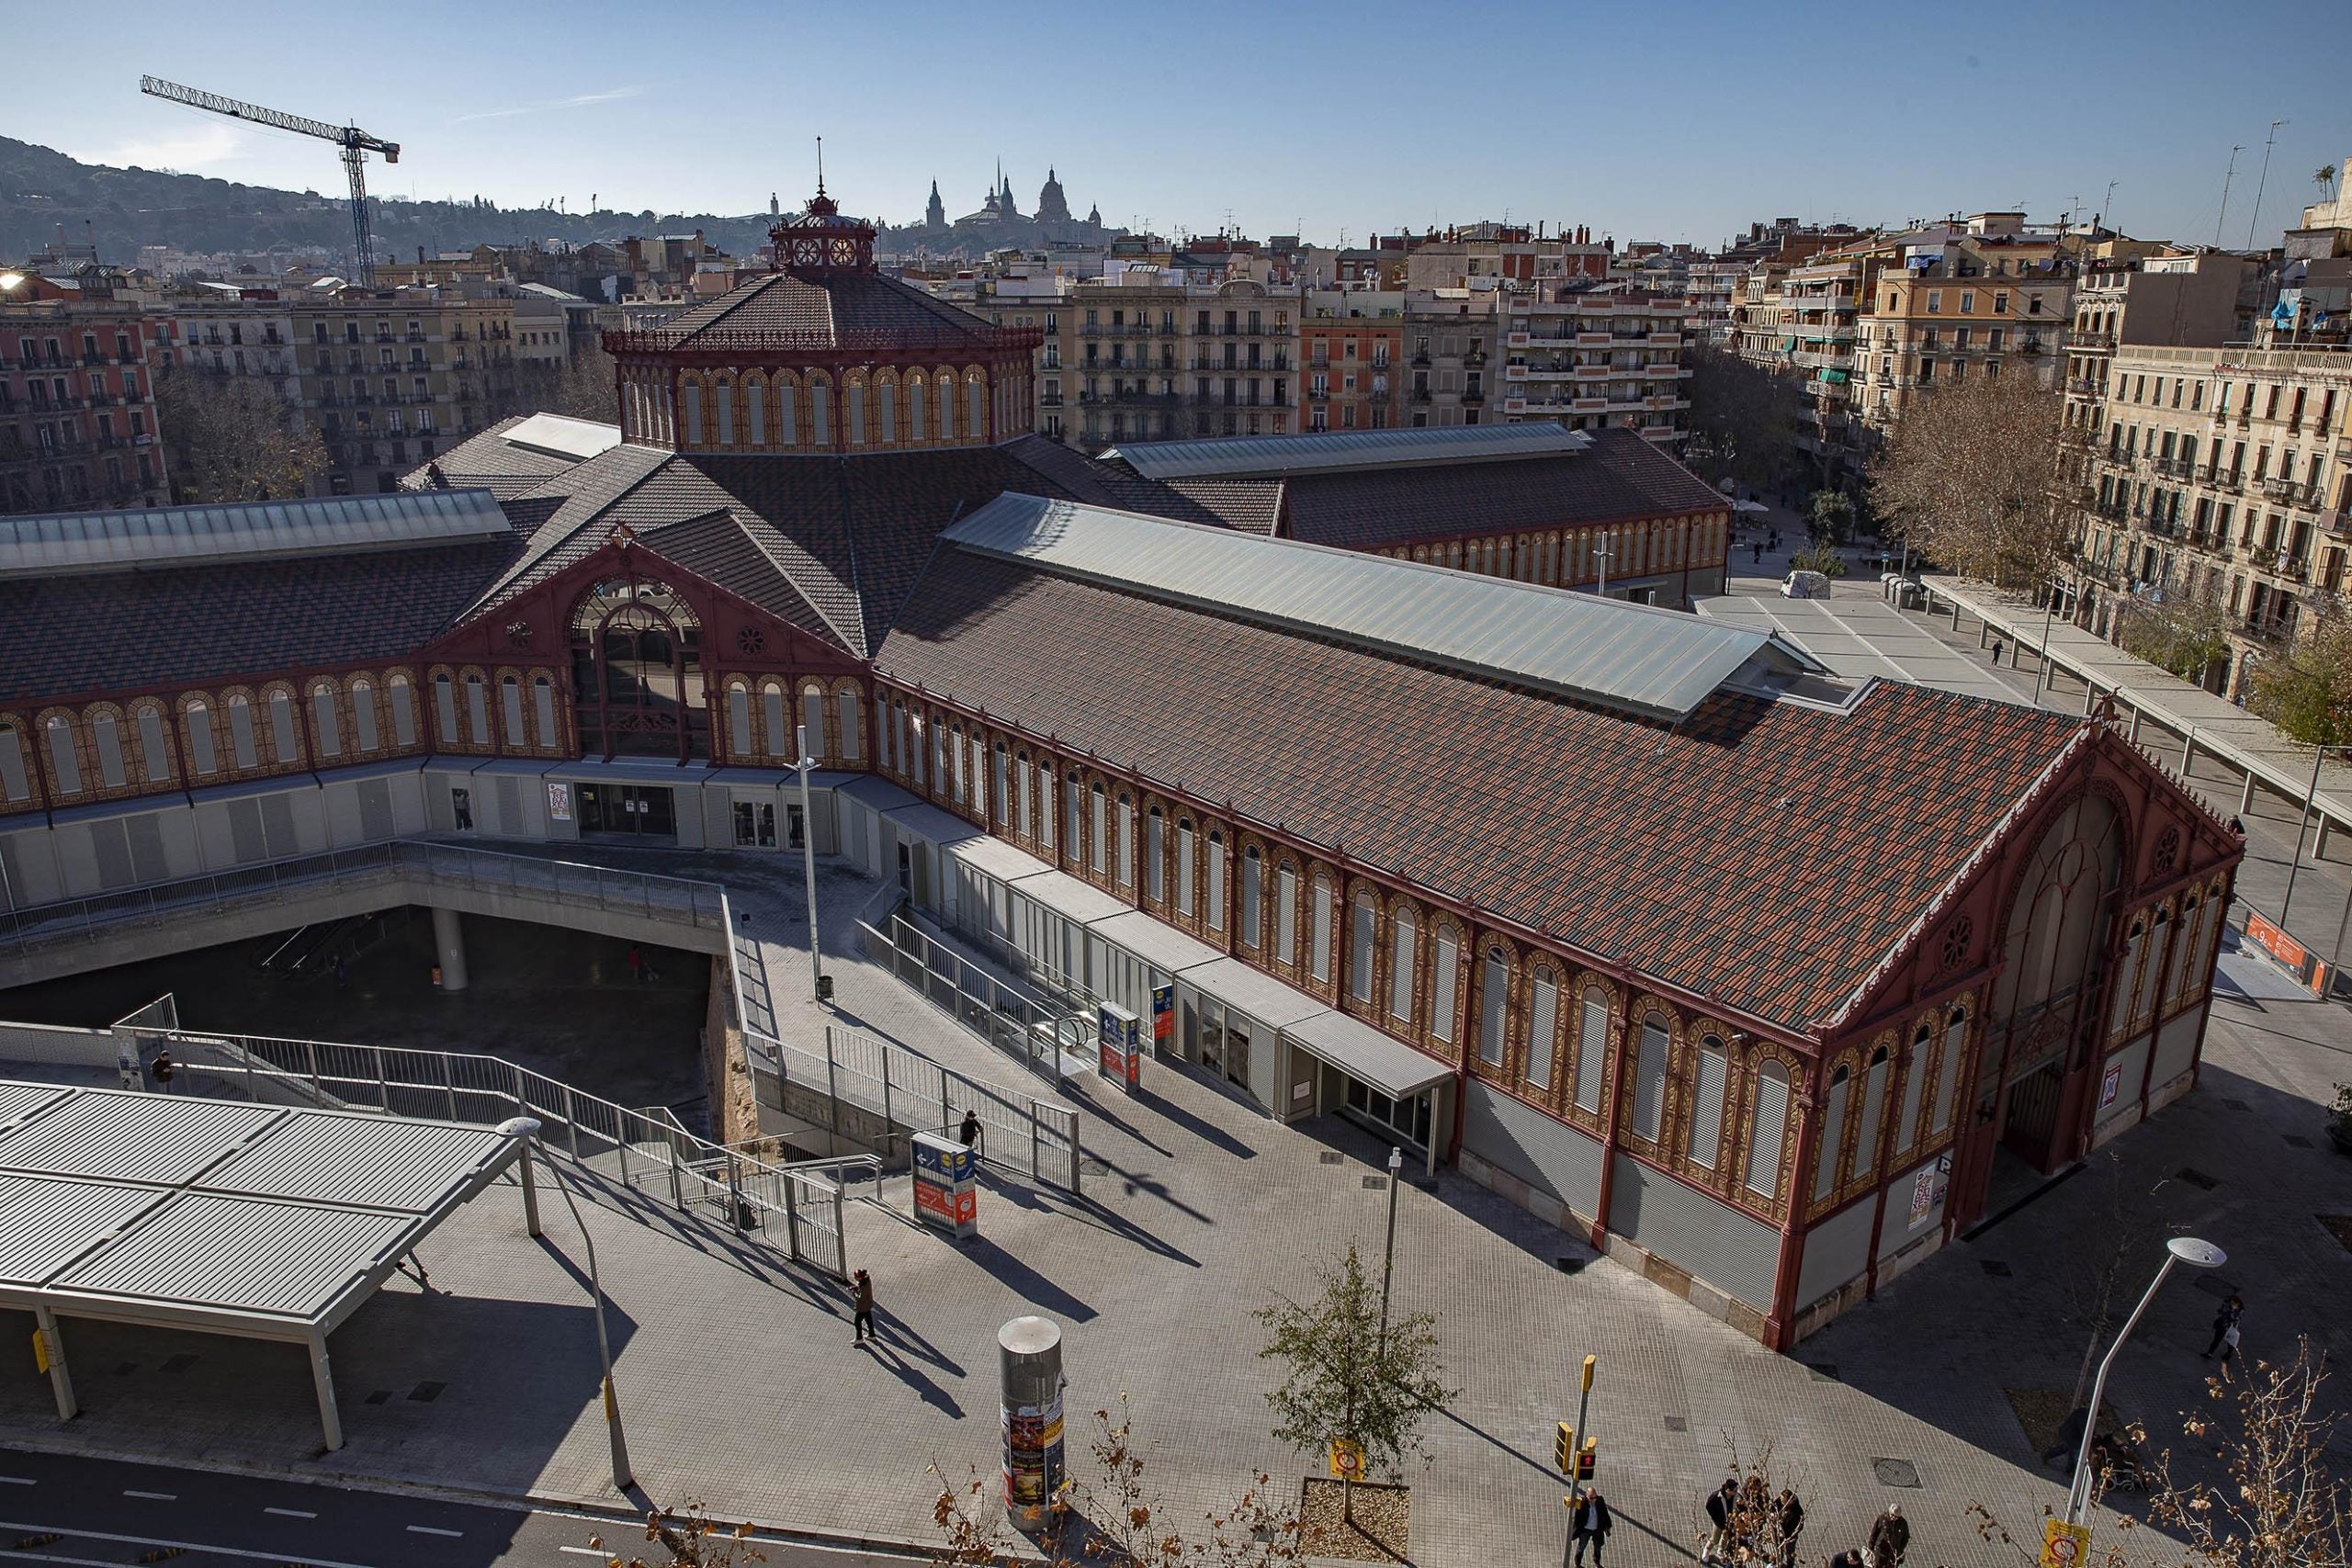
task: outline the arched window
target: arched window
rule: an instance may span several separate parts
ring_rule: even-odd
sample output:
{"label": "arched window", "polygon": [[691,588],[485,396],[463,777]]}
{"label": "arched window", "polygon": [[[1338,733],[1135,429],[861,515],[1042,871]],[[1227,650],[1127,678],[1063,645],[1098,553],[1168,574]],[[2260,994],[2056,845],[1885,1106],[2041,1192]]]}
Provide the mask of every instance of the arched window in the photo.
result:
{"label": "arched window", "polygon": [[1460,947],[1453,929],[1441,925],[1437,931],[1432,967],[1430,1032],[1437,1040],[1450,1043],[1456,1040],[1460,976]]}
{"label": "arched window", "polygon": [[704,439],[700,387],[697,380],[688,378],[684,382],[682,392],[685,441],[689,446],[701,445]]}
{"label": "arched window", "polygon": [[201,699],[190,699],[184,707],[183,723],[190,767],[198,777],[209,776],[215,773],[217,765],[211,714]]}
{"label": "arched window", "polygon": [[1930,1136],[1942,1134],[1951,1126],[1954,1095],[1965,1036],[1967,1019],[1964,1009],[1954,1007],[1949,1014],[1944,1028],[1930,1126]]}
{"label": "arched window", "polygon": [[878,387],[878,412],[883,443],[894,446],[899,438],[897,416],[897,387],[895,381],[884,380]]}
{"label": "arched window", "polygon": [[469,738],[475,746],[488,746],[491,739],[487,684],[479,673],[469,673],[464,678]]}
{"label": "arched window", "polygon": [[[539,747],[551,749],[558,747],[560,741],[551,679],[544,673],[534,677],[532,684],[536,722],[536,741]],[[748,751],[749,742],[747,738],[745,745]]]}
{"label": "arched window", "polygon": [[1670,1031],[1665,1018],[1653,1012],[1643,1017],[1634,1086],[1634,1116],[1635,1133],[1644,1139],[1655,1142],[1659,1138],[1662,1129]]}
{"label": "arched window", "polygon": [[986,430],[986,410],[984,384],[976,373],[967,380],[967,438],[973,440],[984,439]]}
{"label": "arched window", "polygon": [[831,390],[829,382],[820,376],[813,378],[808,389],[814,444],[821,447],[831,447],[835,444],[831,408]]}
{"label": "arched window", "polygon": [[1000,741],[994,746],[990,791],[993,818],[1000,826],[1005,826],[1011,805],[1008,796],[1008,752],[1005,745]]}
{"label": "arched window", "polygon": [[1225,930],[1226,908],[1225,843],[1221,832],[1211,830],[1206,839],[1207,924],[1212,931]]}
{"label": "arched window", "polygon": [[1509,1016],[1510,984],[1511,969],[1509,956],[1498,946],[1486,953],[1482,970],[1479,1056],[1487,1066],[1499,1066],[1505,1059]]}
{"label": "arched window", "polygon": [[1099,876],[1104,872],[1109,852],[1107,842],[1108,836],[1107,800],[1103,786],[1099,782],[1090,785],[1091,818],[1091,834],[1088,844],[1088,859],[1091,871]]}
{"label": "arched window", "polygon": [[748,756],[752,752],[752,711],[749,688],[738,680],[729,683],[728,694],[729,734],[727,750],[731,756]]}
{"label": "arched window", "polygon": [[334,691],[331,685],[321,682],[311,692],[312,725],[317,750],[322,758],[339,756],[341,749],[339,720]]}
{"label": "arched window", "polygon": [[1116,879],[1119,886],[1132,888],[1135,882],[1136,832],[1136,818],[1132,799],[1123,791],[1117,797],[1118,825],[1118,865]]}
{"label": "arched window", "polygon": [[1067,774],[1063,795],[1065,852],[1074,860],[1079,856],[1081,843],[1082,781],[1078,770],[1072,769]]}
{"label": "arched window", "polygon": [[1558,980],[1549,968],[1538,968],[1532,978],[1528,1021],[1528,1041],[1524,1076],[1528,1084],[1541,1091],[1549,1089],[1554,1066],[1558,1013]]}
{"label": "arched window", "polygon": [[509,747],[524,747],[529,744],[526,724],[522,682],[518,675],[507,674],[500,678],[501,712],[505,742]]}
{"label": "arched window", "polygon": [[2168,907],[2156,910],[2145,952],[2143,956],[2142,977],[2130,1015],[2134,1021],[2151,1015],[2158,1009],[2168,960],[2167,942],[2172,938],[2172,913]]}
{"label": "arched window", "polygon": [[1261,876],[1261,855],[1255,845],[1245,848],[1241,860],[1240,874],[1240,939],[1244,946],[1254,950],[1261,945],[1262,931],[1261,902],[1262,890]]}
{"label": "arched window", "polygon": [[1275,958],[1285,965],[1296,965],[1297,872],[1294,866],[1284,863],[1277,869],[1275,897]]}
{"label": "arched window", "polygon": [[1916,1031],[1908,1056],[1903,1066],[1903,1089],[1894,1136],[1894,1152],[1898,1158],[1907,1153],[1917,1141],[1918,1115],[1922,1101],[1933,1036],[1931,1026],[1923,1022]]}
{"label": "arched window", "polygon": [[372,752],[379,748],[380,733],[374,690],[368,680],[361,678],[354,680],[349,688],[356,747],[362,752]]}
{"label": "arched window", "polygon": [[51,715],[44,727],[52,778],[57,795],[71,795],[79,793],[82,787],[81,771],[73,727],[70,721],[62,715]]}
{"label": "arched window", "polygon": [[1841,1064],[1833,1072],[1823,1111],[1814,1196],[1815,1202],[1826,1198],[1835,1189],[1844,1132],[1851,1075],[1849,1067]]}
{"label": "arched window", "polygon": [[396,743],[402,747],[413,746],[416,740],[416,716],[411,683],[406,674],[394,674],[388,682],[387,700],[392,718]]}
{"label": "arched window", "polygon": [[723,447],[733,445],[734,419],[733,389],[729,378],[722,377],[717,382],[715,392],[716,417],[714,423],[715,445]]}
{"label": "arched window", "polygon": [[[229,697],[227,708],[235,767],[248,771],[258,766],[258,746],[251,704],[245,695],[240,694]],[[448,723],[449,738],[454,739],[454,707]],[[441,677],[445,689],[447,677]]]}
{"label": "arched window", "polygon": [[1328,983],[1330,978],[1332,928],[1334,910],[1334,894],[1328,874],[1317,873],[1312,885],[1312,928],[1309,934],[1310,974],[1316,981]]}
{"label": "arched window", "polygon": [[823,694],[820,689],[812,684],[803,688],[802,694],[800,723],[804,734],[800,739],[798,754],[813,759],[821,759],[825,754]]}
{"label": "arched window", "polygon": [[788,379],[779,378],[775,388],[777,412],[778,446],[786,448],[797,447],[800,443],[795,385]]}
{"label": "arched window", "polygon": [[844,404],[847,441],[851,446],[864,446],[866,439],[865,418],[866,410],[865,388],[862,379],[853,377],[844,389]]}
{"label": "arched window", "polygon": [[1164,818],[1161,809],[1156,806],[1148,809],[1147,819],[1146,852],[1146,894],[1148,900],[1158,902],[1164,900],[1164,856],[1165,838]]}
{"label": "arched window", "polygon": [[[1041,758],[1036,764],[1036,776],[1039,794],[1037,825],[1040,847],[1050,852],[1055,846],[1055,777],[1050,761]],[[1190,889],[1187,883],[1186,892],[1188,900]]]}
{"label": "arched window", "polygon": [[167,783],[171,777],[172,766],[162,708],[157,703],[148,702],[137,709],[136,719],[144,775],[149,784]]}
{"label": "arched window", "polygon": [[1190,918],[1194,912],[1193,828],[1188,819],[1180,818],[1177,827],[1176,848],[1178,887],[1178,909],[1180,914]]}
{"label": "arched window", "polygon": [[1865,1078],[1860,1122],[1849,1172],[1857,1180],[1871,1173],[1877,1155],[1886,1080],[1892,1064],[1888,1048],[1879,1046],[1871,1056]]}
{"label": "arched window", "polygon": [[1352,901],[1350,959],[1350,991],[1358,1001],[1370,1003],[1373,993],[1374,940],[1376,915],[1370,894],[1360,892]]}
{"label": "arched window", "polygon": [[1790,1082],[1787,1069],[1779,1062],[1767,1062],[1758,1068],[1756,1077],[1756,1094],[1751,1117],[1745,1183],[1747,1189],[1768,1201],[1776,1198],[1790,1097]]}
{"label": "arched window", "polygon": [[298,762],[301,755],[293,701],[289,693],[281,690],[271,693],[268,699],[274,761],[281,765]]}
{"label": "arched window", "polygon": [[918,445],[925,440],[925,386],[923,378],[919,373],[909,377],[909,400],[910,414],[910,440]]}
{"label": "arched window", "polygon": [[843,760],[854,761],[863,756],[861,716],[861,705],[858,694],[854,688],[843,688],[837,694],[839,734],[839,754]]}
{"label": "arched window", "polygon": [[1600,1097],[1609,1046],[1610,1005],[1607,992],[1597,986],[1587,987],[1582,994],[1577,1037],[1574,1102],[1579,1110],[1597,1114],[1600,1108]]}
{"label": "arched window", "polygon": [[111,711],[101,710],[94,714],[89,720],[94,749],[96,754],[102,785],[108,788],[123,788],[128,782],[121,732],[118,720]]}
{"label": "arched window", "polygon": [[1726,1096],[1728,1062],[1724,1042],[1713,1033],[1702,1036],[1696,1056],[1686,1150],[1691,1162],[1709,1170],[1714,1169],[1721,1151],[1722,1129]]}
{"label": "arched window", "polygon": [[763,447],[767,445],[767,434],[763,380],[756,377],[751,377],[745,382],[745,395],[749,429],[749,445],[754,447]]}
{"label": "arched window", "polygon": [[940,440],[952,442],[956,436],[955,423],[956,406],[954,393],[955,385],[952,374],[942,374],[939,378],[938,419]]}
{"label": "arched window", "polygon": [[32,795],[28,755],[17,726],[0,721],[0,797],[14,802],[29,800]]}
{"label": "arched window", "polygon": [[1400,903],[1392,911],[1392,954],[1389,1010],[1393,1018],[1408,1024],[1412,1021],[1418,971],[1417,937],[1413,911]]}

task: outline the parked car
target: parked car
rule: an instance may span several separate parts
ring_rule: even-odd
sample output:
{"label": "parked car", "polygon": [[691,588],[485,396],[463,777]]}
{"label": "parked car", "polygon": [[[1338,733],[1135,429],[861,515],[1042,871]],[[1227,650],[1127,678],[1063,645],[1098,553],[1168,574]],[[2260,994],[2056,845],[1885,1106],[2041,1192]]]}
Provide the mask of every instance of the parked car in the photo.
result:
{"label": "parked car", "polygon": [[1819,571],[1805,570],[1791,570],[1781,583],[1780,590],[1782,596],[1793,599],[1826,598],[1830,596],[1830,580]]}

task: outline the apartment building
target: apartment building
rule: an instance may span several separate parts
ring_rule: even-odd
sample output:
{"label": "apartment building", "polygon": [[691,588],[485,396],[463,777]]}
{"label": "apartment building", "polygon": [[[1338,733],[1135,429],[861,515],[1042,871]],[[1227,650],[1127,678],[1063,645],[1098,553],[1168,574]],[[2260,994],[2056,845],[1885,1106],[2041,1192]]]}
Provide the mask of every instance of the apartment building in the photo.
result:
{"label": "apartment building", "polygon": [[1502,346],[1499,415],[1508,423],[1544,419],[1576,430],[1629,429],[1670,446],[1684,434],[1679,416],[1690,405],[1681,383],[1690,373],[1682,362],[1688,300],[1617,288],[1579,291],[1524,287],[1498,290],[1496,321]]}
{"label": "apartment building", "polygon": [[2160,604],[2186,598],[2216,605],[2226,613],[2231,655],[2205,670],[2205,684],[2226,696],[2242,696],[2256,663],[2285,649],[2344,588],[2347,551],[2352,546],[2352,444],[2346,439],[2346,412],[2352,411],[2352,349],[2169,346],[2117,344],[2105,359],[2105,391],[2084,430],[2089,508],[2081,542],[2079,622],[2121,641],[2135,600]]}
{"label": "apartment building", "polygon": [[1796,446],[1817,461],[1822,483],[1843,486],[1860,480],[1862,441],[1853,405],[1857,346],[1864,304],[1874,297],[1880,258],[1865,253],[1815,260],[1789,268],[1781,284],[1778,312],[1781,327],[1777,353],[1802,378],[1803,401],[1797,418]]}
{"label": "apartment building", "polygon": [[1492,289],[1448,288],[1408,288],[1405,297],[1406,397],[1408,423],[1415,428],[1476,425],[1486,420],[1493,368],[1489,356],[1498,344],[1498,291]]}
{"label": "apartment building", "polygon": [[303,291],[203,281],[176,288],[163,297],[162,360],[165,367],[254,381],[274,397],[289,403],[300,401],[300,383],[295,370],[292,299]]}
{"label": "apartment building", "polygon": [[354,289],[295,300],[291,313],[301,416],[320,431],[332,463],[321,493],[390,492],[401,474],[508,412],[514,394],[514,300],[503,297],[465,298],[449,289],[405,288],[371,293]]}
{"label": "apartment building", "polygon": [[2263,268],[2247,257],[2219,250],[2154,255],[2086,258],[2077,282],[2073,319],[2065,334],[2064,385],[2069,428],[2084,428],[2098,423],[2098,414],[2108,395],[2112,357],[2118,347],[2217,347],[2249,338],[2257,304]]}
{"label": "apartment building", "polygon": [[154,406],[148,321],[138,304],[116,297],[113,277],[92,266],[70,277],[51,278],[31,271],[0,270],[0,513],[163,505],[169,500]]}
{"label": "apartment building", "polygon": [[1299,326],[1304,425],[1308,432],[1389,429],[1404,425],[1405,312],[1403,292],[1360,289],[1312,291],[1306,297]]}

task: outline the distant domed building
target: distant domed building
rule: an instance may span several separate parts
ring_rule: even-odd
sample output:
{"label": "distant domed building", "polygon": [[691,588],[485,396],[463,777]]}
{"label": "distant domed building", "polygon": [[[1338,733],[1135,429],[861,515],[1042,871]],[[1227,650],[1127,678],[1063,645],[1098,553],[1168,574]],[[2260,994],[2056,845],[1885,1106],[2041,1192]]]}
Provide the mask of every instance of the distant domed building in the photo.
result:
{"label": "distant domed building", "polygon": [[1048,177],[1041,190],[1036,215],[1039,222],[1048,224],[1065,224],[1071,221],[1071,216],[1064,192],[1057,179],[1057,172],[1049,165]]}

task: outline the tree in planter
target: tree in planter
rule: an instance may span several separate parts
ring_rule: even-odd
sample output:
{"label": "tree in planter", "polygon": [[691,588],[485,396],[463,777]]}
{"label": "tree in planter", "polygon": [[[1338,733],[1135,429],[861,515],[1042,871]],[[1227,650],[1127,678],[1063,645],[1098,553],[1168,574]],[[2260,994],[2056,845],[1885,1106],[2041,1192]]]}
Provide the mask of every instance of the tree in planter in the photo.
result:
{"label": "tree in planter", "polygon": [[[2241,1383],[2207,1380],[2208,1411],[2190,1412],[2182,1422],[2194,1459],[2166,1450],[2143,1469],[2148,1495],[2145,1521],[2124,1516],[2085,1568],[2335,1568],[2352,1561],[2352,1483],[2330,1472],[2327,1452],[2339,1419],[2323,1403],[2327,1367],[2302,1339],[2291,1359],[2281,1364],[2255,1361]],[[2011,1549],[2023,1564],[2039,1562],[2041,1529],[2021,1536],[1982,1503],[1968,1507],[1981,1537]],[[2119,1477],[2109,1469],[2093,1478],[2095,1504]],[[2182,1471],[2192,1463],[2205,1473],[2183,1480]]]}
{"label": "tree in planter", "polygon": [[[1383,1336],[1378,1286],[1369,1280],[1353,1242],[1340,1261],[1318,1273],[1319,1293],[1305,1303],[1280,1298],[1253,1313],[1271,1336],[1259,1355],[1288,1364],[1284,1382],[1266,1396],[1278,1417],[1272,1435],[1304,1452],[1322,1452],[1335,1437],[1351,1439],[1362,1449],[1366,1470],[1395,1473],[1404,1459],[1422,1451],[1419,1426],[1425,1410],[1451,1401],[1456,1392],[1443,1386],[1434,1314],[1419,1312],[1391,1320]],[[1343,1477],[1343,1519],[1353,1524],[1351,1478]]]}
{"label": "tree in planter", "polygon": [[2340,602],[2331,601],[2286,651],[2262,659],[2254,667],[2246,705],[2292,738],[2309,744],[2335,746],[2352,740],[2352,615]]}

